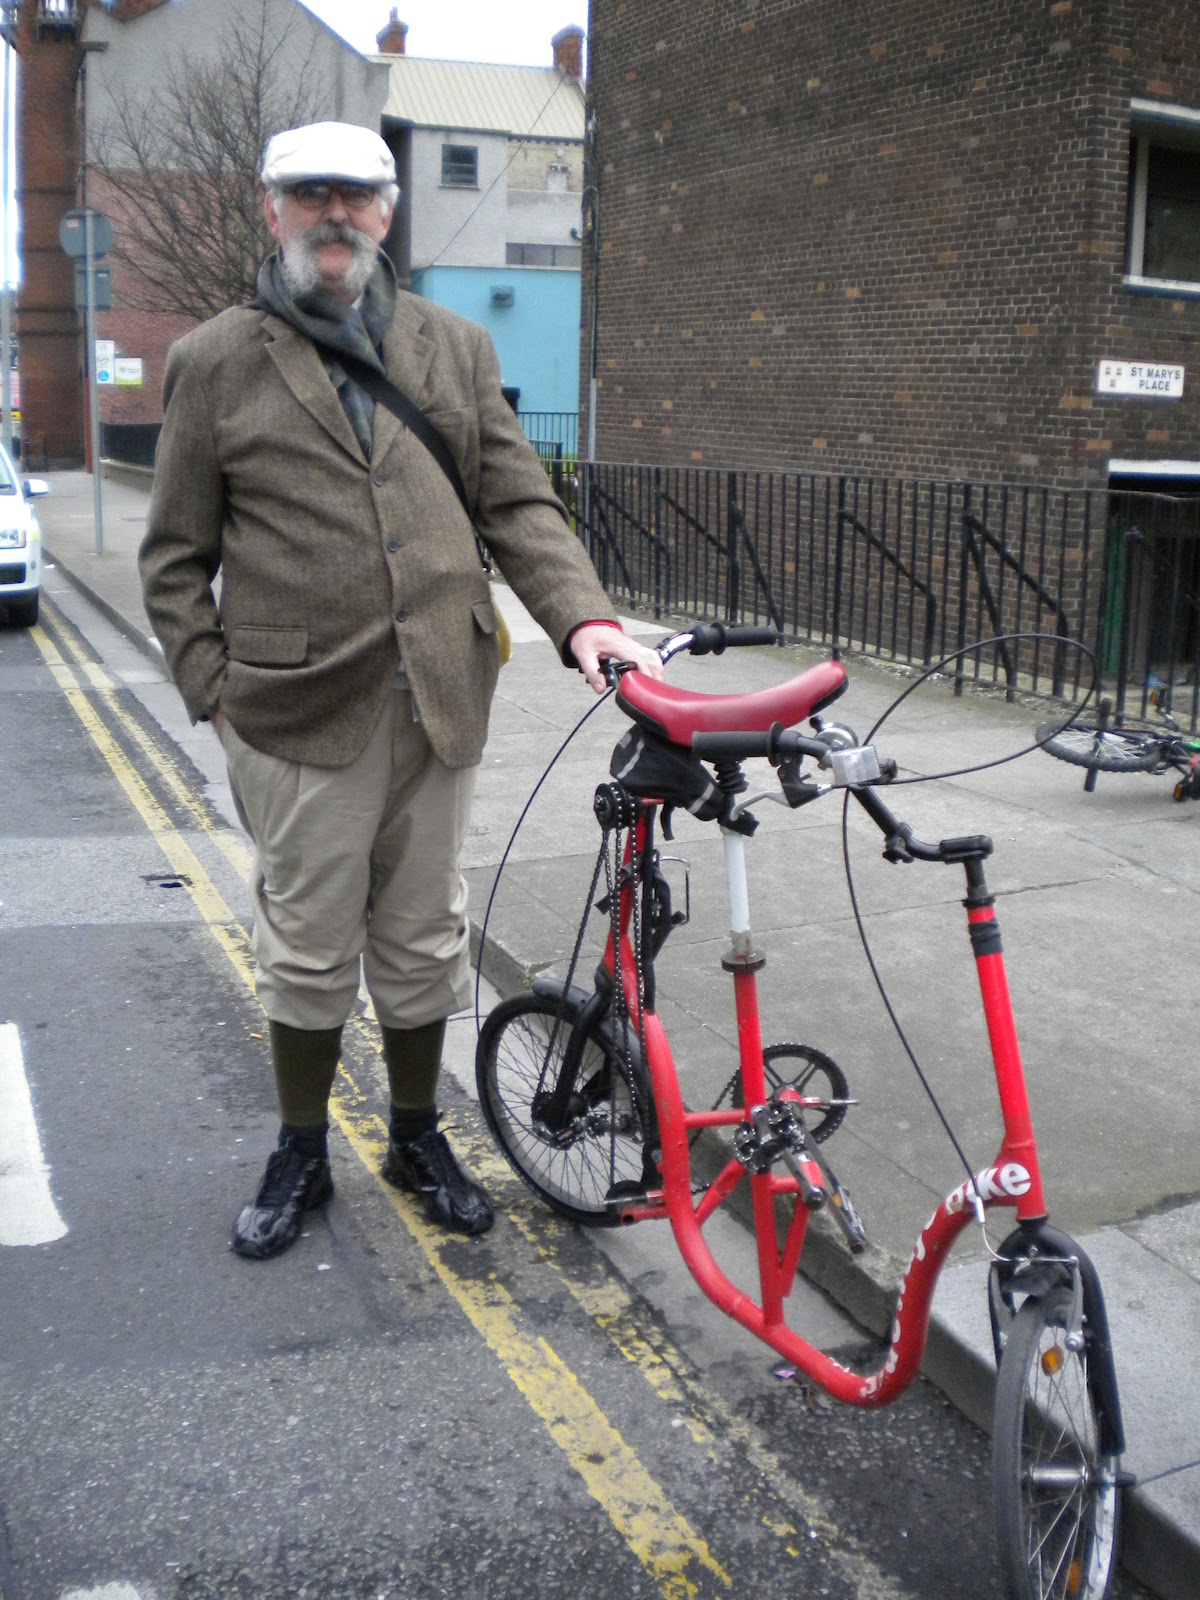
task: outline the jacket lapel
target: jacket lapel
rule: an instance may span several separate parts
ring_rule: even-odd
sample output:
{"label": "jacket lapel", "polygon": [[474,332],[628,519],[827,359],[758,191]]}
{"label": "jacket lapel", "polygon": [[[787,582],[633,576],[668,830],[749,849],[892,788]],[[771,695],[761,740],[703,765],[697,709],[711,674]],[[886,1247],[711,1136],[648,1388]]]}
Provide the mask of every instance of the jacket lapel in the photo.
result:
{"label": "jacket lapel", "polygon": [[266,347],[286,384],[296,398],[333,439],[361,463],[363,453],[317,350],[309,339],[280,318],[272,316],[267,323],[272,336]]}
{"label": "jacket lapel", "polygon": [[[390,381],[415,404],[421,406],[427,378],[436,350],[434,342],[423,334],[424,320],[416,310],[400,301],[384,339],[383,351],[385,371]],[[375,410],[373,462],[381,462],[403,430],[400,421],[387,407],[377,402]]]}

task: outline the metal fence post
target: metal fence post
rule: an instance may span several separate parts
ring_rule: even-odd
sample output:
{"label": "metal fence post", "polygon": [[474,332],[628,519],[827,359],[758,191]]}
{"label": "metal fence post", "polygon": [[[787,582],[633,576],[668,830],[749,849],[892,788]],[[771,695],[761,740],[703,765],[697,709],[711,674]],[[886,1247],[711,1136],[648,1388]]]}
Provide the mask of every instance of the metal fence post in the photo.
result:
{"label": "metal fence post", "polygon": [[844,547],[846,516],[846,478],[842,475],[838,479],[837,502],[837,515],[832,626],[832,654],[834,659],[838,659],[840,634],[844,563]]}
{"label": "metal fence post", "polygon": [[737,621],[740,598],[740,579],[738,545],[738,510],[736,473],[729,471],[726,475],[726,550],[727,568],[726,591],[726,622],[733,623]]}
{"label": "metal fence post", "polygon": [[959,598],[954,681],[954,694],[959,697],[963,694],[965,682],[963,651],[965,647],[967,619],[969,555],[970,538],[969,519],[971,511],[971,484],[965,484],[961,486],[962,499],[959,523],[960,531]]}
{"label": "metal fence post", "polygon": [[662,469],[656,465],[654,472],[653,494],[654,498],[651,522],[654,581],[654,616],[656,620],[662,616],[662,553],[663,549],[662,528]]}

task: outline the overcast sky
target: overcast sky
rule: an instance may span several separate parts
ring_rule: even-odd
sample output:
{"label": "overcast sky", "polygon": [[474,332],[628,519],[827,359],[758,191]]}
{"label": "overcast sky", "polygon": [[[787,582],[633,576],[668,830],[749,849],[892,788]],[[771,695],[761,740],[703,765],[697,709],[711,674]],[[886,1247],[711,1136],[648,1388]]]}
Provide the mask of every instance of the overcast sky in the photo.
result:
{"label": "overcast sky", "polygon": [[[574,23],[586,31],[588,24],[587,0],[395,0],[399,19],[409,25],[405,52],[414,56],[537,66],[552,65],[551,38],[564,27]],[[387,23],[393,0],[302,0],[306,6],[364,53],[376,50],[376,36]]]}

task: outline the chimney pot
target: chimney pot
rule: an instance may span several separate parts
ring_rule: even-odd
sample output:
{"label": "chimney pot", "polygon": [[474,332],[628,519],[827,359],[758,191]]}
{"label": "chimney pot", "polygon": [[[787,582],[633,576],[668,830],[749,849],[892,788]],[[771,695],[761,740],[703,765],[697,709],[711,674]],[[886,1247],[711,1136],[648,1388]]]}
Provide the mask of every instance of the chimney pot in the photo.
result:
{"label": "chimney pot", "polygon": [[583,74],[583,44],[585,36],[584,31],[576,25],[569,25],[553,36],[552,43],[554,67],[576,81],[581,79]]}
{"label": "chimney pot", "polygon": [[376,37],[378,49],[381,54],[405,55],[405,42],[408,26],[399,20],[397,7],[392,7],[387,25]]}

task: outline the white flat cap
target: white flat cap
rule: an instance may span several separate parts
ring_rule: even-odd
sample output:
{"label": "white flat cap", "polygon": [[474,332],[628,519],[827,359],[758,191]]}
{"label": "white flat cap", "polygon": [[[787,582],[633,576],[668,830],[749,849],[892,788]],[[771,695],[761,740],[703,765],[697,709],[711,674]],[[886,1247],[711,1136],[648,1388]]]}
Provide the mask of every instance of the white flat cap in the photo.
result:
{"label": "white flat cap", "polygon": [[309,180],[330,179],[380,186],[395,182],[395,164],[390,151],[378,134],[365,127],[341,122],[325,121],[286,130],[273,136],[267,143],[261,175],[266,186],[284,186]]}

